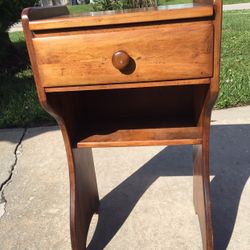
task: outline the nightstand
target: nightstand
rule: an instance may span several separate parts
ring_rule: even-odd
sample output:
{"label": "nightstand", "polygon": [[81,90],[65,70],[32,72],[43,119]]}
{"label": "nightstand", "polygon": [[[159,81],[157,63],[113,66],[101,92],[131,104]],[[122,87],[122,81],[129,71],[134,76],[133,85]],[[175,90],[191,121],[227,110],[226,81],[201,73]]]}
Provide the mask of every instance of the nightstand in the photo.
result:
{"label": "nightstand", "polygon": [[222,1],[201,0],[188,4],[165,6],[155,8],[89,13],[70,15],[65,6],[46,8],[28,8],[22,12],[22,21],[40,103],[57,121],[62,131],[68,160],[70,179],[70,220],[72,248],[75,250],[86,249],[86,239],[90,222],[93,214],[98,212],[99,199],[92,154],[92,147],[104,147],[193,144],[194,180],[194,206],[199,219],[204,249],[213,249],[213,240],[209,178],[209,135],[211,111],[219,92],[219,80]]}

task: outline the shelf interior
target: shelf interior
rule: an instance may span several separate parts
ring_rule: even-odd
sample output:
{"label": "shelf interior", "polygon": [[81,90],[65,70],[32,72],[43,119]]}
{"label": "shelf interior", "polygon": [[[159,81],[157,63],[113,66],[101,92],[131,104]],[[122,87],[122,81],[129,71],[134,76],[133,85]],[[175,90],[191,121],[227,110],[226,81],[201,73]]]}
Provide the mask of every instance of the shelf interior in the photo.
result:
{"label": "shelf interior", "polygon": [[205,95],[209,85],[202,85],[174,86],[107,90],[87,91],[47,93],[48,98],[58,111],[64,118],[73,146],[79,148],[86,147],[136,146],[159,145],[198,144],[202,142],[201,130],[198,125],[198,121]]}

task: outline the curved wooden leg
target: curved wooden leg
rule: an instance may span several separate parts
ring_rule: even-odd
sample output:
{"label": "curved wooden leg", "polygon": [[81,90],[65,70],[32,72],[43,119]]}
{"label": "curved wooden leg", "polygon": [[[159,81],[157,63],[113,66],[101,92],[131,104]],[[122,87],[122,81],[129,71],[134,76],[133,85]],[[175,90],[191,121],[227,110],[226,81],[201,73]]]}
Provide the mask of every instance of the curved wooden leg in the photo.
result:
{"label": "curved wooden leg", "polygon": [[87,234],[93,214],[98,212],[99,203],[99,199],[96,178],[92,152],[92,148],[76,148],[72,146],[78,130],[77,114],[81,108],[81,105],[77,102],[79,101],[73,93],[60,93],[60,95],[49,95],[48,99],[52,108],[59,115],[55,115],[63,135],[64,143],[67,155],[69,171],[70,187],[70,224],[71,244],[73,250],[81,250],[86,249]]}
{"label": "curved wooden leg", "polygon": [[70,217],[71,234],[72,250],[81,250],[86,249],[86,243],[89,226],[93,214],[98,212],[99,200],[94,166],[92,152],[92,148],[84,148],[80,149],[72,149],[75,172],[75,185],[71,185],[71,194]]}
{"label": "curved wooden leg", "polygon": [[210,187],[209,172],[209,155],[208,140],[204,140],[206,141],[201,145],[193,145],[193,161],[194,167],[193,171],[194,177],[193,185],[194,199],[194,204],[195,210],[199,218],[199,222],[201,231],[203,246],[203,250],[210,250],[214,249],[213,240],[212,220],[211,213]]}

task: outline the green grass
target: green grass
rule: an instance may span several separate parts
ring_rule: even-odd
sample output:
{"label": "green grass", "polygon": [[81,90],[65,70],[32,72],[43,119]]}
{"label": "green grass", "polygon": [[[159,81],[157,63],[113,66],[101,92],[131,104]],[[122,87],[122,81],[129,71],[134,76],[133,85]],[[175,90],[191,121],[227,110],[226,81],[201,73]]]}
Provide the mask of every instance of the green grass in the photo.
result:
{"label": "green grass", "polygon": [[166,5],[181,4],[190,3],[193,1],[191,0],[160,0],[158,1],[159,5]]}
{"label": "green grass", "polygon": [[0,128],[11,127],[20,127],[40,125],[53,123],[53,119],[49,115],[43,111],[38,102],[34,83],[31,70],[27,69],[15,74],[14,76],[0,76],[0,124]]}
{"label": "green grass", "polygon": [[[76,14],[84,12],[89,12],[94,11],[93,6],[92,4],[87,4],[83,5],[75,5],[73,6],[69,5],[68,8],[71,14]],[[179,4],[192,3],[192,0],[159,0],[159,5],[166,5]],[[250,3],[250,0],[224,0],[223,3],[224,4],[229,4],[246,3]]]}
{"label": "green grass", "polygon": [[223,4],[231,4],[246,3],[250,3],[250,0],[223,0]]}
{"label": "green grass", "polygon": [[53,119],[40,107],[37,96],[34,82],[28,59],[23,33],[21,32],[14,32],[10,34],[11,40],[19,50],[21,50],[25,57],[23,61],[27,63],[23,65],[23,69],[16,73],[0,74],[0,128],[11,127],[18,127],[31,126],[54,123]]}
{"label": "green grass", "polygon": [[[68,5],[68,8],[71,14],[76,14],[84,12],[89,12],[94,11],[93,6],[92,4],[84,4],[82,5],[77,5],[71,6],[73,5]],[[192,0],[159,0],[159,5],[166,5],[179,4],[192,3]],[[246,3],[250,3],[250,0],[224,0],[223,3],[224,4],[229,4]]]}
{"label": "green grass", "polygon": [[[243,11],[236,11],[224,12],[223,24],[222,47],[221,76],[220,94],[215,108],[222,108],[250,104],[250,21],[250,10]],[[26,67],[15,74],[10,74],[0,75],[0,128],[9,127],[33,126],[56,123],[48,114],[43,111],[38,102],[33,77],[26,55],[23,61],[27,61]],[[24,50],[25,46],[23,34],[20,32],[15,32],[10,34],[11,39],[15,44],[17,48]]]}
{"label": "green grass", "polygon": [[[193,1],[191,0],[160,0],[160,3],[161,5],[166,4],[177,4],[190,3]],[[246,3],[250,3],[250,0],[223,0],[223,4],[231,4]]]}
{"label": "green grass", "polygon": [[241,105],[250,104],[250,35],[250,10],[245,10],[243,11],[236,11],[224,12],[223,25],[222,41],[221,68],[221,73],[220,92],[218,101],[216,105],[217,108],[222,108]]}
{"label": "green grass", "polygon": [[[92,4],[88,4],[84,5],[75,5],[73,6],[69,5],[68,8],[71,14],[76,14],[84,12],[89,12],[94,11],[93,6]],[[191,0],[159,0],[159,5],[164,5],[181,4],[190,3],[193,1]],[[250,0],[224,0],[223,3],[224,4],[229,4],[246,3],[250,3]]]}
{"label": "green grass", "polygon": [[[160,1],[160,5],[173,4],[177,4],[190,3],[193,1],[191,0],[160,0],[159,3]],[[246,3],[250,3],[250,0],[223,0],[223,4],[231,4]]]}
{"label": "green grass", "polygon": [[73,5],[75,6],[69,5],[67,6],[71,14],[76,14],[84,12],[89,12],[94,11],[93,8],[92,4],[85,4],[81,5]]}

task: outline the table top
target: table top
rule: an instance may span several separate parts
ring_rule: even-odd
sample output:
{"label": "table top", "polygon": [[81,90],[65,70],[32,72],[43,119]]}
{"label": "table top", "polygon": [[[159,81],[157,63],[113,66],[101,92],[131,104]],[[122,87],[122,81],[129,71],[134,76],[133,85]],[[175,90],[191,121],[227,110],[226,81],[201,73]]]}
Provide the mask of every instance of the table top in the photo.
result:
{"label": "table top", "polygon": [[110,25],[119,24],[140,23],[162,21],[181,19],[188,19],[193,18],[208,17],[213,15],[213,6],[209,4],[191,3],[187,4],[183,4],[171,5],[159,6],[155,8],[150,8],[132,9],[116,11],[110,11],[92,12],[77,14],[72,14],[62,15],[54,17],[52,11],[53,13],[53,8],[49,8],[48,11],[51,11],[51,17],[47,18],[47,14],[45,19],[39,12],[39,8],[33,8],[29,9],[28,14],[30,20],[29,25],[30,30],[36,30],[70,28]]}

